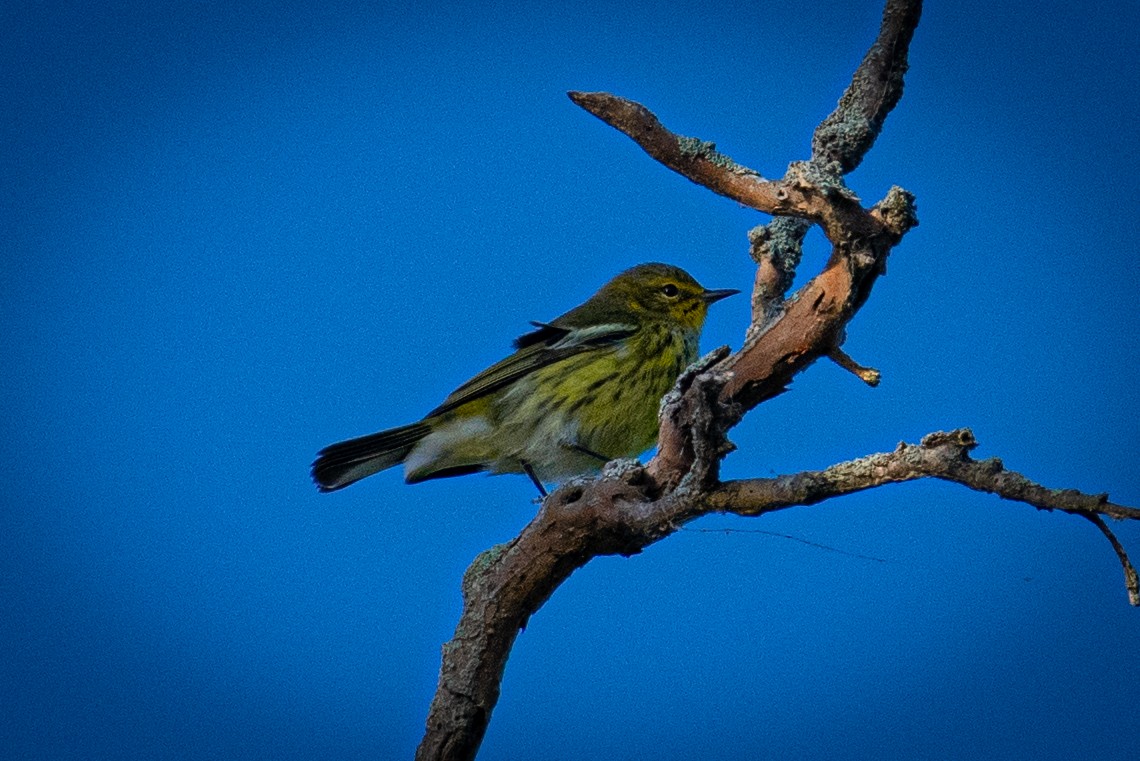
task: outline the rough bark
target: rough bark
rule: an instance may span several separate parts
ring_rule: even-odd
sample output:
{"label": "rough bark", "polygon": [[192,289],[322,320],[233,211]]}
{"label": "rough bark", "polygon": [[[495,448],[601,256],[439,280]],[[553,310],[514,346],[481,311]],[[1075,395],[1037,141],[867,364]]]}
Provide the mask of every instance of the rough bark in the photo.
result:
{"label": "rough bark", "polygon": [[[1120,559],[1131,603],[1140,606],[1140,584],[1124,550],[1101,517],[1140,520],[1140,510],[1111,503],[1107,496],[1044,488],[992,459],[977,462],[969,456],[976,443],[969,429],[927,435],[922,442],[810,472],[721,483],[718,464],[731,447],[726,434],[750,408],[783,392],[795,375],[825,356],[873,386],[879,372],[862,366],[841,350],[847,324],[866,300],[892,249],[917,222],[912,195],[897,187],[869,209],[845,186],[842,176],[858,166],[902,93],[909,44],[921,11],[921,0],[887,0],[880,31],[836,108],[815,130],[812,158],[792,164],[782,180],[770,180],[720,154],[711,143],[673,134],[644,106],[606,93],[569,93],[574,102],[635,140],[649,155],[689,179],[731,199],[777,218],[750,232],[750,252],[757,265],[752,318],[743,347],[736,354],[720,348],[685,373],[663,403],[658,453],[646,466],[628,460],[608,464],[599,479],[570,481],[545,499],[536,517],[512,540],[483,552],[470,566],[462,582],[464,609],[453,639],[444,646],[439,683],[417,759],[474,759],[496,702],[506,661],[518,631],[572,572],[599,555],[635,554],[696,518],[716,511],[752,516],[907,480],[938,478],[1047,510],[1058,510],[1088,518],[1106,535]],[[833,248],[823,270],[791,297],[785,297],[800,259],[800,243],[811,224],[819,224]]]}

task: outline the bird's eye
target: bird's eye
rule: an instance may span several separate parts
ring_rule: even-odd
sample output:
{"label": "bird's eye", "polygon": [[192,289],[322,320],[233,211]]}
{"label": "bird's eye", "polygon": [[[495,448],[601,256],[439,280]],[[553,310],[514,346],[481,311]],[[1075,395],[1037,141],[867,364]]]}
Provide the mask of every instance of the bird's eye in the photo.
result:
{"label": "bird's eye", "polygon": [[662,287],[661,291],[666,297],[671,298],[675,298],[680,293],[678,288],[675,284],[669,283]]}

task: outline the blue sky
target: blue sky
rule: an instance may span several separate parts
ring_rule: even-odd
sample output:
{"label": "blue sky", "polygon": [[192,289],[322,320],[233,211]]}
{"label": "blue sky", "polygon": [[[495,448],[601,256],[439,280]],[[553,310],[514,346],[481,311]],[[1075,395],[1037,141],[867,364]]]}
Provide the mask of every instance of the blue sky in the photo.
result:
{"label": "blue sky", "polygon": [[[412,421],[505,351],[514,335],[577,304],[613,274],[643,260],[681,264],[709,288],[749,287],[746,230],[765,219],[676,176],[565,98],[566,90],[608,90],[645,103],[673,130],[703,139],[770,177],[807,155],[812,127],[831,110],[879,25],[877,3],[529,4],[47,3],[0,9],[0,300],[4,498],[0,539],[0,746],[11,759],[409,758],[420,737],[444,642],[458,620],[460,575],[477,552],[514,535],[537,510],[526,478],[477,476],[407,487],[394,470],[333,495],[318,495],[306,473],[315,450],[333,441]],[[1140,739],[1129,708],[1140,702],[1140,612],[1128,608],[1116,558],[1092,524],[937,483],[912,483],[752,520],[710,516],[632,559],[602,558],[572,576],[518,637],[481,759],[765,758],[1130,758]],[[906,94],[851,185],[869,205],[896,183],[917,194],[920,220],[849,330],[848,353],[885,374],[877,390],[822,362],[736,429],[726,478],[799,471],[878,451],[937,429],[972,426],[986,455],[1049,485],[1110,492],[1121,503],[1140,506],[1136,193],[1140,6],[1132,2],[1023,4],[930,2],[913,44]],[[702,345],[739,344],[747,319],[746,298],[715,306]],[[814,233],[802,272],[818,267],[827,251]],[[1123,543],[1140,557],[1140,526],[1118,526]],[[829,552],[755,530],[792,535],[853,553]]]}

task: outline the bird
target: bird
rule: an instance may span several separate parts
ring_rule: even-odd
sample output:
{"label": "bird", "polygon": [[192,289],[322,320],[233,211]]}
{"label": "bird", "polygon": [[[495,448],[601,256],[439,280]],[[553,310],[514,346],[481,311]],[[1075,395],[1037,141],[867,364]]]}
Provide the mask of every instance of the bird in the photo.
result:
{"label": "bird", "polygon": [[699,338],[710,304],[740,292],[734,289],[707,290],[682,268],[655,262],[628,268],[607,282],[585,302],[549,322],[530,322],[534,329],[514,340],[514,352],[456,388],[443,402],[417,422],[332,444],[320,450],[311,468],[311,477],[321,492],[333,492],[402,462],[407,484],[479,472],[527,474],[544,497],[544,483],[557,483],[574,476],[595,473],[609,460],[640,455],[657,442],[659,403],[685,368],[697,360]]}

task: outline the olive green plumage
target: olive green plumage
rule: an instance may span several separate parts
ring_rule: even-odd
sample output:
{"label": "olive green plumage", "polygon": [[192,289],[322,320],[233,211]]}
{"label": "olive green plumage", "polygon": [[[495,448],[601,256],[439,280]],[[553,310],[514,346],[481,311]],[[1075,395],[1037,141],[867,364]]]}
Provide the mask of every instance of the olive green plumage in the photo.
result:
{"label": "olive green plumage", "polygon": [[311,476],[322,491],[332,491],[402,462],[408,483],[487,470],[492,473],[528,473],[537,482],[556,482],[575,475],[597,471],[607,459],[638,455],[656,442],[658,403],[685,367],[698,358],[698,340],[710,303],[738,291],[705,289],[682,269],[664,264],[642,264],[617,275],[582,305],[547,323],[532,323],[537,329],[516,339],[515,352],[460,386],[419,422],[331,445],[320,451]]}

